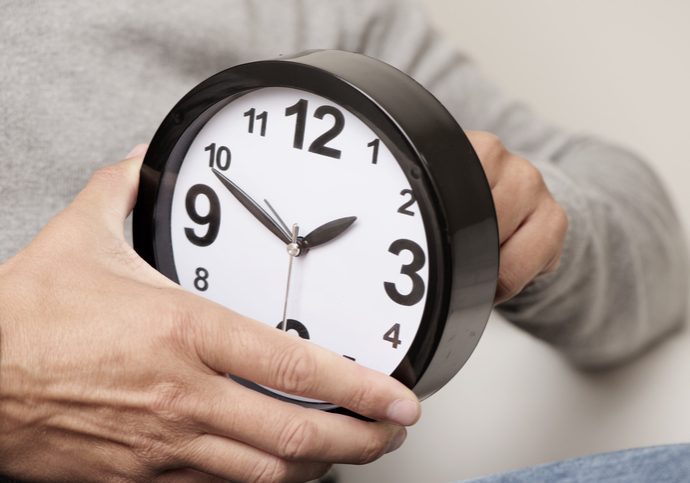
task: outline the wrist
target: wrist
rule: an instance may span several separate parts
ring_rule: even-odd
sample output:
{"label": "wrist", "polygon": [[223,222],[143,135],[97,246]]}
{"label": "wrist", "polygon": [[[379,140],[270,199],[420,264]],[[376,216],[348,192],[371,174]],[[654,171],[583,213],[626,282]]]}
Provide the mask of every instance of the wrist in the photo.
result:
{"label": "wrist", "polygon": [[29,439],[25,437],[28,430],[29,420],[27,398],[23,396],[26,376],[26,371],[18,356],[26,351],[19,349],[18,336],[17,312],[20,304],[18,298],[22,291],[13,281],[12,272],[14,264],[11,259],[0,266],[0,329],[0,436],[0,475],[11,476],[26,455],[25,451],[30,451]]}

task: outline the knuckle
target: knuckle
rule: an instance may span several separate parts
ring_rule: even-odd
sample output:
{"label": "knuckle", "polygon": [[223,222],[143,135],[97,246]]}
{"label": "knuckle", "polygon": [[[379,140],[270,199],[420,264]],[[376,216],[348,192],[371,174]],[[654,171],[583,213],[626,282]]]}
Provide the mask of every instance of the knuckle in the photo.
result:
{"label": "knuckle", "polygon": [[171,381],[161,382],[154,386],[148,408],[150,412],[160,420],[174,424],[179,422],[185,418],[185,409],[190,392],[187,383],[180,380],[169,380]]}
{"label": "knuckle", "polygon": [[267,483],[287,481],[288,471],[287,462],[278,458],[270,457],[261,460],[254,465],[251,475],[248,480],[254,483]]}
{"label": "knuckle", "polygon": [[314,357],[307,347],[301,344],[296,343],[286,350],[282,351],[276,356],[277,360],[274,366],[274,379],[278,389],[297,395],[302,395],[309,391],[312,387],[312,383],[316,369],[316,362]]}
{"label": "knuckle", "polygon": [[473,145],[480,159],[484,161],[495,158],[499,158],[504,153],[505,149],[499,137],[494,134],[489,132],[480,131],[473,133],[472,137]]}
{"label": "knuckle", "polygon": [[288,460],[294,460],[304,458],[308,456],[311,448],[318,445],[318,430],[314,422],[306,419],[298,418],[293,418],[285,425],[279,438],[279,452],[281,457]]}
{"label": "knuckle", "polygon": [[188,384],[181,380],[170,380],[165,382],[159,382],[153,386],[150,397],[145,408],[150,416],[147,424],[140,428],[134,436],[133,448],[141,467],[152,469],[160,466],[175,458],[181,442],[185,439],[184,434],[190,429],[191,415],[190,397],[191,393]]}
{"label": "knuckle", "polygon": [[534,165],[528,161],[524,160],[522,168],[522,178],[526,188],[530,192],[539,192],[545,189],[545,185],[543,177],[540,170]]}
{"label": "knuckle", "polygon": [[134,462],[128,469],[128,474],[132,475],[137,474],[141,475],[140,481],[146,481],[145,476],[156,472],[158,468],[164,467],[174,459],[173,452],[170,444],[167,440],[168,436],[157,432],[143,430],[139,432],[135,438],[132,446],[133,458]]}
{"label": "knuckle", "polygon": [[502,146],[502,144],[499,137],[493,133],[485,131],[477,131],[473,134],[473,138],[477,140],[480,145],[487,146]]}

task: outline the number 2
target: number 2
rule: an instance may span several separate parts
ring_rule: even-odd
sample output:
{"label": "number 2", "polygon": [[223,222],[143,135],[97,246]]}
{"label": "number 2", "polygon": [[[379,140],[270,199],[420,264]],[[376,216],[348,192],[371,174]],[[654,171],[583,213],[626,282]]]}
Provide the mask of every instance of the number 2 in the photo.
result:
{"label": "number 2", "polygon": [[401,196],[409,195],[410,198],[403,204],[398,208],[397,212],[405,215],[414,216],[414,212],[408,209],[411,205],[415,203],[416,199],[415,199],[413,191],[410,189],[403,189],[400,193]]}

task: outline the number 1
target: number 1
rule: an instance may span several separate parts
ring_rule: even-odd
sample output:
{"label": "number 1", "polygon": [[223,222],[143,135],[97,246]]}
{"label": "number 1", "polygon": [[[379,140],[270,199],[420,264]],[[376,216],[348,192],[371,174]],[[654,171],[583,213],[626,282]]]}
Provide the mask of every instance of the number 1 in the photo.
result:
{"label": "number 1", "polygon": [[380,140],[377,138],[367,144],[367,146],[372,148],[372,164],[377,164]]}
{"label": "number 1", "polygon": [[303,149],[306,122],[307,100],[301,98],[297,103],[285,109],[285,115],[288,116],[296,115],[296,119],[295,132],[293,142],[293,147],[297,149]]}

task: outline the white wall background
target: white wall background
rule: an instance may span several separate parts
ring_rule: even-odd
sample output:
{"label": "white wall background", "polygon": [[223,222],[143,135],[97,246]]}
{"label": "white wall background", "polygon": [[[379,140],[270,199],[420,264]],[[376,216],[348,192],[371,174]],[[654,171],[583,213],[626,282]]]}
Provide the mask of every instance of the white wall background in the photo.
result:
{"label": "white wall background", "polygon": [[[439,29],[480,64],[487,75],[508,93],[530,104],[535,110],[570,130],[591,132],[623,144],[648,158],[668,187],[687,231],[690,226],[690,63],[690,4],[682,0],[613,0],[603,1],[503,0],[422,0]],[[408,441],[399,451],[365,467],[339,467],[342,482],[438,482],[456,480],[581,455],[638,446],[690,441],[690,333],[680,334],[640,360],[616,371],[589,376],[572,370],[551,349],[494,317],[470,362],[448,386],[423,404],[423,420],[409,432]]]}

